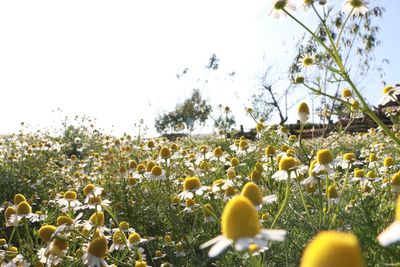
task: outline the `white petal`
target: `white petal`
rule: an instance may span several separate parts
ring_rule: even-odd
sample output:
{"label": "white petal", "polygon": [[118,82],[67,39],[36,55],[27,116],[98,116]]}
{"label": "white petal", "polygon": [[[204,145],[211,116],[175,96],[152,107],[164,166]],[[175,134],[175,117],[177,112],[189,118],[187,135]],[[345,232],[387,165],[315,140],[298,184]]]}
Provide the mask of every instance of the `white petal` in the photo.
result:
{"label": "white petal", "polygon": [[212,258],[213,258],[217,256],[222,252],[228,247],[232,244],[233,241],[224,237],[216,243],[213,246],[210,250],[208,254],[209,257]]}
{"label": "white petal", "polygon": [[269,204],[277,201],[277,196],[273,194],[274,195],[269,195],[264,197],[263,200],[264,203]]}
{"label": "white petal", "polygon": [[394,222],[382,232],[379,234],[377,238],[381,246],[387,246],[395,242],[396,242],[400,241],[400,222],[396,221]]}
{"label": "white petal", "polygon": [[216,243],[225,237],[222,235],[220,235],[204,243],[200,246],[200,249],[203,249],[212,245]]}
{"label": "white petal", "polygon": [[261,232],[262,236],[270,240],[279,241],[284,241],[286,236],[287,232],[286,230],[273,230],[263,229]]}
{"label": "white petal", "polygon": [[249,247],[250,243],[251,243],[252,239],[248,238],[242,238],[238,239],[235,243],[235,249],[239,251],[241,251]]}

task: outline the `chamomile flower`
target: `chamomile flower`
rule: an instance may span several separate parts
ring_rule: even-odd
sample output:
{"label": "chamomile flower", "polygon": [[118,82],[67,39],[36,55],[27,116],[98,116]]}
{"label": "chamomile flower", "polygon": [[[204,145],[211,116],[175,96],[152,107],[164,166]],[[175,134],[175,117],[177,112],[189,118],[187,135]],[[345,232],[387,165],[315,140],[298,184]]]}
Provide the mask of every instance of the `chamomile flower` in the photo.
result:
{"label": "chamomile flower", "polygon": [[202,186],[199,178],[195,176],[193,177],[186,177],[183,183],[183,192],[182,192],[177,196],[181,199],[185,199],[192,198],[196,195],[203,195],[204,191],[209,187],[203,186]]}
{"label": "chamomile flower", "polygon": [[332,154],[329,149],[322,149],[317,152],[317,162],[314,167],[313,172],[318,173],[322,173],[320,172],[326,171],[328,174],[332,172],[331,167],[331,165],[336,163]]}
{"label": "chamomile flower", "polygon": [[95,238],[90,242],[88,247],[85,250],[85,252],[83,256],[83,261],[86,266],[91,267],[108,266],[107,262],[104,259],[107,253],[108,249],[107,240],[104,236],[100,236],[100,237]]}
{"label": "chamomile flower", "polygon": [[361,254],[360,244],[354,234],[334,231],[324,231],[317,234],[307,246],[304,251],[301,260],[300,267],[322,267],[320,266],[329,267],[362,267],[364,266]]}
{"label": "chamomile flower", "polygon": [[81,203],[78,199],[77,201],[77,195],[75,191],[66,191],[63,195],[63,196],[58,198],[57,201],[58,204],[61,208],[63,212],[67,212],[69,208],[76,210],[80,208],[78,207],[82,204]]}
{"label": "chamomile flower", "polygon": [[10,221],[11,225],[17,225],[23,220],[27,220],[31,222],[38,222],[39,220],[39,215],[34,213],[32,213],[32,209],[30,205],[27,201],[23,201],[19,203],[16,210],[16,213],[11,215],[10,217]]}
{"label": "chamomile flower", "polygon": [[298,117],[300,121],[300,122],[305,123],[308,119],[310,115],[310,111],[308,106],[307,103],[303,102],[301,102],[298,107]]}
{"label": "chamomile flower", "polygon": [[240,251],[246,249],[248,249],[251,244],[255,244],[261,247],[268,247],[270,240],[281,241],[285,240],[286,230],[273,230],[261,229],[255,207],[249,199],[243,196],[237,196],[227,203],[224,209],[221,217],[222,235],[212,239],[203,244],[200,248],[203,249],[207,247],[212,246],[208,254],[212,258],[217,256],[227,248],[232,245],[234,245],[235,249]]}
{"label": "chamomile flower", "polygon": [[315,56],[307,53],[306,53],[301,57],[299,58],[298,63],[299,66],[304,68],[308,68],[316,64]]}
{"label": "chamomile flower", "polygon": [[400,196],[397,200],[397,202],[395,210],[395,218],[394,222],[385,229],[378,235],[377,239],[380,244],[381,245],[385,247],[393,243],[399,242],[400,240]]}
{"label": "chamomile flower", "polygon": [[144,238],[143,238],[136,232],[132,232],[128,237],[128,246],[130,249],[134,249],[133,248],[141,243],[146,242],[149,240]]}
{"label": "chamomile flower", "polygon": [[353,16],[357,16],[364,15],[368,12],[368,6],[369,2],[364,0],[347,0],[344,2],[343,9],[344,12],[353,14]]}
{"label": "chamomile flower", "polygon": [[241,193],[242,196],[244,196],[250,200],[256,208],[258,210],[260,210],[263,204],[269,204],[277,201],[277,196],[275,195],[271,195],[265,196],[263,197],[260,189],[258,185],[252,182],[247,182],[249,183],[246,183]]}
{"label": "chamomile flower", "polygon": [[299,2],[301,2],[301,3],[299,7],[304,9],[304,11],[308,10],[313,4],[315,0],[303,0]]}
{"label": "chamomile flower", "polygon": [[383,90],[384,94],[380,100],[380,102],[379,100],[380,105],[384,105],[392,101],[395,102],[399,100],[400,90],[400,86],[395,87],[391,86],[386,86]]}
{"label": "chamomile flower", "polygon": [[155,165],[151,168],[150,172],[146,172],[145,175],[146,178],[150,181],[155,181],[166,180],[167,178],[165,174],[165,172],[160,166],[156,165]]}
{"label": "chamomile flower", "polygon": [[127,238],[124,232],[122,232],[118,229],[113,233],[112,238],[112,244],[109,249],[109,251],[110,253],[114,251],[115,250],[122,250],[126,248],[127,246]]}
{"label": "chamomile flower", "polygon": [[283,181],[288,179],[290,174],[293,175],[292,178],[303,174],[307,171],[307,167],[305,166],[300,166],[298,161],[293,157],[287,157],[285,156],[280,159],[278,166],[279,166],[279,170],[273,174],[272,178],[278,181]]}
{"label": "chamomile flower", "polygon": [[331,185],[327,187],[326,194],[328,199],[328,203],[331,205],[334,204],[338,204],[340,199],[341,193],[337,191],[336,187],[335,185]]}
{"label": "chamomile flower", "polygon": [[282,16],[286,16],[286,15],[285,11],[289,11],[288,12],[297,10],[296,9],[296,7],[292,0],[272,0],[272,8],[270,12],[269,11],[269,16],[271,16],[275,19],[278,19],[282,17]]}

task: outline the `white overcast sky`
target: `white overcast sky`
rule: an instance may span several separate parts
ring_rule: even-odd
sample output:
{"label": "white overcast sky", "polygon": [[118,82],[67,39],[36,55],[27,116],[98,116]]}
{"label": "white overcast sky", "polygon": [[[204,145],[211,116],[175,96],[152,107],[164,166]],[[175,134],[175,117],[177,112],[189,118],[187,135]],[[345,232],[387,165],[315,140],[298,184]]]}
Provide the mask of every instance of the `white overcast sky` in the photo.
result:
{"label": "white overcast sky", "polygon": [[[85,115],[96,118],[98,127],[109,130],[113,127],[113,133],[132,132],[134,123],[142,118],[150,128],[149,134],[154,134],[153,124],[156,114],[173,109],[176,103],[190,96],[192,88],[199,87],[215,109],[218,104],[231,106],[238,121],[248,127],[253,125],[245,118],[243,110],[257,86],[256,75],[266,62],[284,67],[290,60],[294,44],[293,39],[302,35],[298,26],[288,19],[274,21],[268,15],[268,0],[183,0],[79,1],[0,1],[0,88],[1,94],[0,115],[0,134],[18,131],[21,122],[27,123],[34,129],[58,125],[64,116]],[[398,0],[383,0],[383,5],[397,6],[395,10],[389,8],[382,23],[382,47],[379,55],[392,58],[392,67],[387,70],[387,83],[400,82],[392,78],[399,75],[400,56],[387,53],[397,48],[399,35],[394,25],[400,25],[400,20],[395,13],[399,7]],[[213,52],[220,60],[221,68],[215,73],[206,74],[204,67]],[[175,75],[187,67],[191,70],[185,79],[178,80]],[[307,23],[315,20],[308,15],[300,13]],[[236,75],[232,80],[225,74],[235,70]],[[379,95],[375,90],[369,94],[377,99]],[[204,86],[206,76],[210,82]],[[51,112],[60,108],[62,112]]]}

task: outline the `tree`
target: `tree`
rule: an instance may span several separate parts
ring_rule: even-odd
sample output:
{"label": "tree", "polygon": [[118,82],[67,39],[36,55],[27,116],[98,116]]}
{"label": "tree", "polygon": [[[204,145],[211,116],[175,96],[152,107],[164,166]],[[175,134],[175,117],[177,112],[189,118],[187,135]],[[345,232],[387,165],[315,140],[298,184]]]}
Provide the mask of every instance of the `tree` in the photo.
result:
{"label": "tree", "polygon": [[175,110],[158,116],[155,120],[155,127],[158,133],[163,133],[169,131],[176,131],[180,132],[186,129],[190,135],[191,131],[192,132],[197,125],[196,124],[204,125],[210,114],[212,110],[211,105],[208,104],[206,100],[202,99],[199,89],[194,89],[190,98],[187,99],[182,103],[176,105]]}

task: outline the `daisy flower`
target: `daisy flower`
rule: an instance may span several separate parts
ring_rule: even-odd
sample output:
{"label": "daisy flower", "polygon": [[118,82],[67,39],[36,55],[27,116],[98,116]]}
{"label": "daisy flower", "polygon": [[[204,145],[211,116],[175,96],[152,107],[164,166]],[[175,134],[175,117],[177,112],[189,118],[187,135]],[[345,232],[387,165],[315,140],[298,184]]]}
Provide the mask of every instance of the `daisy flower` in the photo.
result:
{"label": "daisy flower", "polygon": [[75,210],[78,209],[81,204],[81,202],[77,200],[77,196],[76,192],[72,191],[68,191],[64,193],[62,197],[60,197],[57,201],[58,204],[61,208],[63,212],[67,212],[69,208],[71,208]]}
{"label": "daisy flower", "polygon": [[361,249],[358,241],[354,234],[334,231],[322,231],[316,235],[306,247],[301,258],[300,267],[319,267],[323,266],[358,267],[362,267],[364,266],[361,254]]}
{"label": "daisy flower", "polygon": [[109,249],[109,251],[110,253],[115,250],[122,250],[126,248],[127,246],[127,238],[124,232],[121,232],[118,228],[114,233],[112,237],[112,244]]}
{"label": "daisy flower", "polygon": [[328,199],[328,203],[331,205],[334,204],[338,204],[340,199],[340,192],[338,192],[335,185],[331,185],[327,188],[326,193]]}
{"label": "daisy flower", "polygon": [[315,56],[308,53],[304,53],[302,57],[299,58],[298,63],[299,67],[308,68],[316,64]]}
{"label": "daisy flower", "polygon": [[384,105],[392,101],[394,102],[398,101],[398,100],[400,93],[400,86],[395,87],[391,86],[386,86],[383,90],[384,94],[380,100],[380,102],[379,100],[380,105]]}
{"label": "daisy flower", "polygon": [[11,224],[12,225],[18,225],[21,220],[26,219],[30,221],[31,222],[35,222],[39,221],[39,215],[32,213],[32,209],[30,205],[27,201],[23,201],[19,203],[16,210],[16,213],[11,215],[9,221]]}
{"label": "daisy flower", "polygon": [[277,201],[277,196],[275,195],[271,195],[265,196],[263,197],[260,189],[258,185],[252,182],[247,182],[249,183],[246,183],[241,193],[242,196],[244,196],[250,200],[256,208],[258,210],[260,210],[263,204],[269,204]]}
{"label": "daisy flower", "polygon": [[273,0],[272,3],[272,8],[270,12],[269,11],[269,16],[271,16],[275,19],[278,19],[282,17],[282,16],[286,16],[286,14],[284,10],[289,11],[295,11],[296,9],[296,7],[292,0]]}
{"label": "daisy flower", "polygon": [[359,16],[362,15],[362,16],[366,14],[368,10],[368,6],[369,2],[364,0],[346,0],[344,3],[343,7],[343,11],[347,13],[352,13],[354,17],[355,16]]}
{"label": "daisy flower", "polygon": [[307,103],[303,102],[301,102],[298,107],[298,117],[300,121],[300,122],[304,123],[308,120],[310,115],[310,111],[308,106]]}
{"label": "daisy flower", "polygon": [[316,173],[320,173],[324,171],[326,171],[328,174],[332,172],[331,167],[331,165],[335,164],[336,162],[333,157],[332,153],[327,149],[322,149],[317,152],[317,163],[316,163],[314,168],[312,171]]}
{"label": "daisy flower", "polygon": [[83,261],[85,265],[89,267],[108,266],[107,262],[104,259],[107,253],[108,247],[107,243],[107,239],[103,236],[102,236],[95,238],[90,242],[88,247],[87,247],[83,256]]}
{"label": "daisy flower", "polygon": [[307,171],[307,167],[305,166],[299,166],[299,162],[293,157],[287,157],[285,156],[280,159],[278,166],[279,166],[279,170],[272,175],[272,179],[274,179],[278,181],[281,181],[288,180],[289,176],[289,174],[293,173],[296,177],[303,174]]}
{"label": "daisy flower", "polygon": [[128,246],[130,249],[134,249],[133,248],[141,243],[148,241],[147,239],[141,237],[137,232],[132,232],[128,237]]}
{"label": "daisy flower", "polygon": [[195,194],[196,195],[203,195],[204,191],[209,187],[203,186],[201,186],[201,183],[199,178],[194,176],[195,177],[186,177],[183,183],[183,187],[184,191],[179,194],[178,196],[180,199],[184,199],[193,198]]}
{"label": "daisy flower", "polygon": [[393,243],[400,241],[400,196],[397,200],[397,204],[395,210],[395,218],[394,222],[385,229],[378,235],[377,239],[380,244],[381,245],[385,247]]}
{"label": "daisy flower", "polygon": [[150,181],[155,181],[166,180],[167,178],[165,174],[165,171],[161,169],[161,167],[157,165],[156,165],[152,167],[150,172],[146,172],[145,175],[146,178]]}
{"label": "daisy flower", "polygon": [[273,230],[261,229],[255,207],[249,199],[243,196],[237,196],[227,203],[223,211],[221,218],[222,234],[212,239],[201,245],[201,249],[212,246],[208,254],[208,256],[212,258],[217,256],[227,248],[232,245],[234,245],[235,249],[241,251],[245,249],[248,249],[251,244],[255,244],[261,247],[268,247],[270,240],[281,241],[285,240],[286,230]]}
{"label": "daisy flower", "polygon": [[300,5],[299,7],[304,9],[304,11],[308,10],[313,4],[315,0],[302,0]]}

